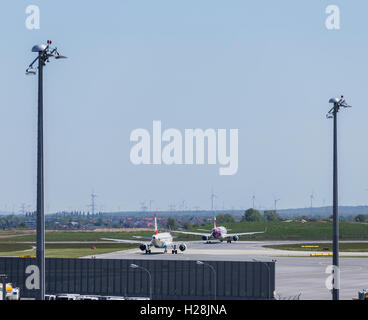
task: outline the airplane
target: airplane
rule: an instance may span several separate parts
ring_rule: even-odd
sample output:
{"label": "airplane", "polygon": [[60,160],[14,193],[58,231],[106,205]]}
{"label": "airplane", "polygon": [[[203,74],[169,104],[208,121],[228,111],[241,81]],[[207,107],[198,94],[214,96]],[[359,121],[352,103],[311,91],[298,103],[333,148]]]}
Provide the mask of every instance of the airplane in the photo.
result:
{"label": "airplane", "polygon": [[[106,240],[118,242],[123,243],[133,243],[139,244],[140,250],[145,252],[145,254],[151,254],[151,247],[159,248],[164,249],[164,253],[167,253],[167,249],[170,247],[172,250],[172,254],[177,254],[178,252],[177,247],[182,253],[187,249],[187,245],[184,243],[174,244],[172,235],[168,232],[159,233],[158,230],[156,213],[154,213],[154,225],[155,229],[154,234],[150,237],[144,239],[149,239],[149,242],[145,242],[134,240],[113,239],[107,238],[102,238],[102,240]],[[143,236],[138,238],[144,238]]]}
{"label": "airplane", "polygon": [[212,230],[204,230],[202,231],[207,231],[209,233],[198,233],[194,232],[178,231],[171,231],[173,232],[185,234],[189,234],[194,235],[201,236],[203,241],[207,241],[205,242],[209,244],[211,239],[218,240],[222,242],[225,240],[229,243],[233,241],[238,241],[240,236],[244,235],[248,235],[262,233],[266,232],[266,229],[265,231],[257,232],[247,232],[243,233],[231,234],[227,233],[228,230],[223,226],[221,226],[217,227],[216,218],[216,212],[214,212],[214,226]]}

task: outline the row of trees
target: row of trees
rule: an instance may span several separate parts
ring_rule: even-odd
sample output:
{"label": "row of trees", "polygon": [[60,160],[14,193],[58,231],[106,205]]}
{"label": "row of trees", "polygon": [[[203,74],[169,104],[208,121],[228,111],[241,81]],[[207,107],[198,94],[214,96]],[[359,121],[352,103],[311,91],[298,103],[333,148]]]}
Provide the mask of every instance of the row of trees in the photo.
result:
{"label": "row of trees", "polygon": [[[235,222],[235,218],[230,214],[220,214],[216,216],[217,224],[230,223]],[[178,223],[176,219],[174,218],[168,218],[167,223],[167,228],[171,230],[176,230],[178,227]],[[184,221],[182,224],[184,229],[186,229],[196,228],[200,226],[197,224],[193,224],[188,221]]]}
{"label": "row of trees", "polygon": [[[278,213],[274,210],[266,210],[263,215],[257,210],[253,209],[250,209],[246,210],[243,216],[241,221],[254,222],[266,221],[267,222],[276,221],[280,221],[281,219]],[[356,222],[368,222],[368,215],[358,214],[360,215],[355,216],[353,220]],[[311,219],[307,216],[301,216],[300,219],[310,220]],[[342,220],[347,220],[346,217],[339,216],[341,217],[338,217]],[[330,219],[332,219],[332,216],[330,216]]]}
{"label": "row of trees", "polygon": [[274,210],[265,210],[263,216],[258,210],[251,208],[247,210],[246,210],[241,220],[241,221],[254,222],[258,222],[265,221],[269,222],[274,221],[280,221],[281,219],[278,213]]}
{"label": "row of trees", "polygon": [[12,215],[8,215],[10,216],[4,216],[0,217],[0,228],[3,229],[22,228],[26,228],[25,222],[25,218],[20,216]]}
{"label": "row of trees", "polygon": [[367,222],[368,220],[368,216],[366,215],[361,214],[357,215],[354,219],[354,221],[359,222]]}
{"label": "row of trees", "polygon": [[[265,210],[263,216],[258,210],[252,209],[247,209],[241,219],[241,221],[252,222],[258,222],[265,221],[269,222],[274,221],[280,221],[281,219],[278,213],[274,210]],[[230,214],[218,214],[216,217],[217,225],[236,222],[234,217]],[[178,227],[178,221],[174,218],[168,218],[167,223],[167,228],[171,230],[176,230]],[[189,229],[198,227],[198,225],[191,224],[189,221],[185,221],[183,224],[184,229]]]}

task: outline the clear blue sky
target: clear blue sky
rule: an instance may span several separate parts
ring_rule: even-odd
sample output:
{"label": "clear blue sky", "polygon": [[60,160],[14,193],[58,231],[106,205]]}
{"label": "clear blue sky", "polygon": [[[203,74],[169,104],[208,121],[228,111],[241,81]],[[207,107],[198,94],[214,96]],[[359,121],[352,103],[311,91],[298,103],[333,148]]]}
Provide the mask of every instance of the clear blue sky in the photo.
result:
{"label": "clear blue sky", "polygon": [[[212,186],[217,196],[216,208],[249,208],[252,203],[252,194],[256,195],[256,207],[273,208],[275,198],[280,198],[278,208],[304,207],[310,205],[310,194],[314,192],[314,206],[330,205],[332,201],[332,121],[325,118],[329,98],[343,93],[353,108],[339,113],[339,169],[340,205],[368,204],[368,151],[366,145],[368,112],[366,91],[368,46],[366,31],[368,27],[368,2],[363,0],[347,1],[302,0],[254,1],[188,0],[184,1],[142,0],[19,1],[5,0],[1,5],[0,29],[2,42],[0,84],[0,210],[19,211],[22,202],[35,209],[36,191],[36,111],[37,97],[36,77],[26,77],[24,71],[35,55],[30,51],[33,45],[51,39],[69,59],[50,63],[45,70],[45,183],[47,212],[72,209],[87,210],[92,190],[97,194],[98,210],[138,210],[141,201],[154,199],[153,209],[163,210],[186,199],[187,207],[210,208],[210,194]],[[133,166],[130,161],[130,132],[137,127],[151,130],[153,120],[161,120],[164,128],[216,128],[239,128],[239,170],[235,176],[219,176],[217,165],[191,166]],[[330,31],[325,28],[325,8],[331,4],[339,5],[341,12],[341,30]],[[39,5],[41,12],[41,29],[32,31],[25,28],[25,8],[31,4]]]}

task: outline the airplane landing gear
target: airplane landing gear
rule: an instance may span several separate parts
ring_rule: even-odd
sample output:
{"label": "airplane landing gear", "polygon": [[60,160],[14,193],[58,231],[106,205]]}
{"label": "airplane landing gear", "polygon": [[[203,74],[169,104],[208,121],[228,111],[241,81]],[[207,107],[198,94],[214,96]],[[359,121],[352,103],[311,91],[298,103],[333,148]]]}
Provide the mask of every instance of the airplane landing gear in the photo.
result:
{"label": "airplane landing gear", "polygon": [[173,246],[172,254],[177,254],[177,252],[176,245]]}
{"label": "airplane landing gear", "polygon": [[151,254],[151,250],[150,249],[146,250],[145,254],[146,253],[147,254]]}

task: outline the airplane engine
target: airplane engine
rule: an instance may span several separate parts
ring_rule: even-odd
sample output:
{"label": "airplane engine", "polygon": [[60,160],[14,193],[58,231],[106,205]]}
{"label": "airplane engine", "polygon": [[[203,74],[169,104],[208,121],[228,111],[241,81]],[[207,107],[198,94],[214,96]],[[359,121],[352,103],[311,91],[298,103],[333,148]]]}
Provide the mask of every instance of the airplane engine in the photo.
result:
{"label": "airplane engine", "polygon": [[187,249],[187,245],[184,243],[180,244],[179,247],[180,251],[182,251],[182,252],[186,250]]}
{"label": "airplane engine", "polygon": [[149,249],[149,246],[146,244],[143,243],[139,245],[141,246],[139,247],[141,251],[145,251]]}
{"label": "airplane engine", "polygon": [[202,240],[204,241],[208,241],[210,239],[206,236],[202,236]]}
{"label": "airplane engine", "polygon": [[238,241],[239,240],[239,236],[235,235],[233,237],[233,241]]}

